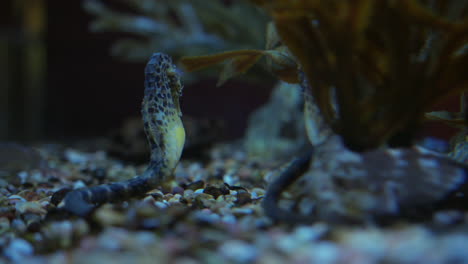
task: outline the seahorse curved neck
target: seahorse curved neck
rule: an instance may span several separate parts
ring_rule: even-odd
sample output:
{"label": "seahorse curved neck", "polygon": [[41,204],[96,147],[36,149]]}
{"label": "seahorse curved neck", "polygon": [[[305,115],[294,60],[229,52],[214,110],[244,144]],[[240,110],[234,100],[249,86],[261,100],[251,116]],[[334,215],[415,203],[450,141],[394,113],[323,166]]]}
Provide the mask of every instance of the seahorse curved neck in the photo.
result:
{"label": "seahorse curved neck", "polygon": [[158,168],[158,175],[149,176],[158,182],[166,180],[167,176],[171,175],[180,158],[185,140],[185,132],[182,122],[180,118],[182,115],[179,104],[179,99],[183,88],[178,73],[169,56],[161,53],[155,53],[148,62],[145,71],[145,94],[143,99],[141,111],[144,124],[144,128],[151,151],[150,162],[147,170],[154,171],[154,167]]}
{"label": "seahorse curved neck", "polygon": [[145,89],[141,112],[144,123],[144,128],[151,151],[150,161],[146,170],[142,175],[126,181],[96,186],[72,191],[67,194],[59,206],[65,210],[77,215],[86,216],[99,204],[120,200],[135,196],[142,195],[166,181],[171,177],[181,155],[185,139],[185,131],[181,119],[181,113],[179,103],[179,98],[182,92],[182,86],[178,72],[170,57],[162,53],[154,53],[147,64],[145,70]]}

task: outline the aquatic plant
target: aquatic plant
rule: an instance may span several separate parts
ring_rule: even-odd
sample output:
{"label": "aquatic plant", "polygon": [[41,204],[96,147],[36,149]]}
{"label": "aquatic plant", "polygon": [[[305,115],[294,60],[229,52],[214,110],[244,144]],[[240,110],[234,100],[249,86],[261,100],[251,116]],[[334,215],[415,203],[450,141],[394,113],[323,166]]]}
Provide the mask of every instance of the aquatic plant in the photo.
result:
{"label": "aquatic plant", "polygon": [[[304,72],[312,85],[312,91],[324,116],[352,149],[363,150],[380,146],[401,131],[412,133],[422,120],[424,113],[434,104],[452,93],[459,92],[467,88],[468,77],[464,70],[468,64],[468,55],[464,50],[467,44],[468,23],[466,19],[467,1],[363,1],[263,1],[256,1],[271,13],[280,37],[300,63]],[[332,88],[336,91],[338,113],[334,116],[330,98]]]}
{"label": "aquatic plant", "polygon": [[167,53],[176,58],[182,55],[196,55],[232,49],[239,49],[263,46],[264,39],[262,35],[257,33],[263,31],[268,20],[267,16],[251,4],[243,0],[235,1],[227,7],[222,1],[184,0],[159,1],[143,0],[126,0],[121,2],[132,11],[126,12],[115,11],[99,0],[86,0],[83,5],[86,11],[96,17],[89,27],[93,32],[119,32],[128,33],[134,37],[116,41],[112,48],[112,53],[117,56],[122,57],[128,60],[143,61],[156,50]]}
{"label": "aquatic plant", "polygon": [[[341,137],[349,148],[356,151],[363,151],[387,144],[398,146],[410,145],[414,133],[419,126],[430,107],[452,94],[466,90],[468,83],[468,76],[465,71],[468,65],[468,55],[466,51],[468,35],[467,1],[383,1],[361,0],[352,1],[278,0],[269,1],[255,0],[255,2],[270,14],[279,38],[298,63],[311,85],[312,93],[324,118]],[[246,56],[244,51],[240,51],[202,57],[184,59],[183,63],[190,65],[223,59],[222,56],[236,54],[237,58]]]}

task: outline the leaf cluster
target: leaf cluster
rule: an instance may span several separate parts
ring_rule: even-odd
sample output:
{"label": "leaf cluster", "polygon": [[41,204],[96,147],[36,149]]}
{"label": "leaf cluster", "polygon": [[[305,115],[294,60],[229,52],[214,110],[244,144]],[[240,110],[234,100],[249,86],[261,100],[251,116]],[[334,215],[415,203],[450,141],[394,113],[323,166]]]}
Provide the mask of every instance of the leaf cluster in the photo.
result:
{"label": "leaf cluster", "polygon": [[115,32],[130,33],[128,38],[118,40],[113,46],[112,51],[114,55],[135,61],[143,61],[155,51],[161,51],[170,54],[174,57],[178,57],[182,55],[197,55],[209,52],[233,49],[239,49],[263,46],[263,35],[257,33],[263,31],[268,20],[267,16],[250,3],[245,0],[234,1],[229,7],[220,0],[122,0],[118,3],[125,8],[125,12],[116,10],[112,6],[100,0],[85,0],[83,6],[86,11],[96,17],[90,26],[91,30],[97,32]]}
{"label": "leaf cluster", "polygon": [[[312,92],[324,117],[343,138],[346,144],[354,150],[363,150],[379,147],[400,131],[414,130],[423,119],[424,113],[433,105],[451,94],[466,90],[468,83],[468,55],[466,51],[468,38],[467,1],[365,0],[331,0],[327,1],[309,0],[287,0],[265,1],[260,0],[255,2],[268,11],[272,17],[282,41],[298,61],[312,86]],[[337,114],[333,111],[331,98],[333,89],[336,94]]]}

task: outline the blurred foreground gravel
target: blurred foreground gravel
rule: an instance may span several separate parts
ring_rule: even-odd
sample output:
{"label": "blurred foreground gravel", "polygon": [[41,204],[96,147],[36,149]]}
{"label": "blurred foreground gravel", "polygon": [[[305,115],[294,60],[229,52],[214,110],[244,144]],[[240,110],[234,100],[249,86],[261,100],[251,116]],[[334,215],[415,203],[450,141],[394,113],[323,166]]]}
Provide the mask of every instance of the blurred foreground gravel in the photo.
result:
{"label": "blurred foreground gravel", "polygon": [[[0,263],[188,263],[411,263],[468,263],[468,213],[456,211],[438,212],[425,222],[413,223],[402,221],[386,227],[372,225],[364,226],[334,225],[318,222],[311,225],[293,226],[273,223],[265,217],[261,205],[261,201],[268,183],[277,174],[276,169],[282,164],[267,164],[248,159],[240,144],[215,145],[210,151],[208,160],[202,162],[183,159],[176,169],[175,178],[170,187],[151,191],[145,197],[117,204],[107,204],[98,208],[87,220],[68,215],[55,209],[55,204],[67,190],[130,178],[145,170],[145,165],[134,165],[111,158],[103,151],[85,151],[59,145],[40,145],[37,150],[13,147],[6,155],[18,165],[0,171]],[[38,160],[38,152],[43,160]]]}

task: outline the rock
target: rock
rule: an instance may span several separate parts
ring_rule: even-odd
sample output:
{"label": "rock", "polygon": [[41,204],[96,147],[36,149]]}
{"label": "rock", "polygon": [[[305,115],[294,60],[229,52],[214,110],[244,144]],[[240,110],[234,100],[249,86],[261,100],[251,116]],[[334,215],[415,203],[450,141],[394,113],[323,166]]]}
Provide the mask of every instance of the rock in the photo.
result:
{"label": "rock", "polygon": [[218,249],[221,255],[227,259],[232,261],[236,263],[249,263],[255,261],[259,253],[256,247],[247,243],[243,241],[237,240],[228,240],[223,243]]}
{"label": "rock", "polygon": [[27,241],[20,238],[14,238],[4,250],[3,254],[14,263],[20,263],[26,258],[33,255],[34,251],[33,246],[28,242]]}
{"label": "rock", "polygon": [[298,85],[280,82],[274,87],[269,101],[257,110],[249,117],[248,126],[244,140],[244,144],[247,150],[249,156],[268,161],[268,160],[287,159],[298,152],[307,142],[304,124],[302,91]]}

